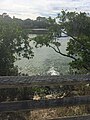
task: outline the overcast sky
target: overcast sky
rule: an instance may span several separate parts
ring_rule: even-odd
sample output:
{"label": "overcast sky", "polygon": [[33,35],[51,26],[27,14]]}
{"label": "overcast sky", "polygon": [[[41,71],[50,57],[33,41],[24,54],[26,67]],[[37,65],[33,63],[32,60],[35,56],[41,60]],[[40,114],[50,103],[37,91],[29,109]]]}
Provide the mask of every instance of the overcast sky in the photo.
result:
{"label": "overcast sky", "polygon": [[46,17],[51,16],[53,17],[57,15],[57,13],[59,13],[62,9],[64,10],[68,9],[66,10],[73,11],[84,11],[88,13],[90,13],[90,0],[0,0],[0,14],[4,13],[5,12],[11,16],[11,17],[13,16],[23,19],[29,18],[34,19],[38,16],[44,16]]}

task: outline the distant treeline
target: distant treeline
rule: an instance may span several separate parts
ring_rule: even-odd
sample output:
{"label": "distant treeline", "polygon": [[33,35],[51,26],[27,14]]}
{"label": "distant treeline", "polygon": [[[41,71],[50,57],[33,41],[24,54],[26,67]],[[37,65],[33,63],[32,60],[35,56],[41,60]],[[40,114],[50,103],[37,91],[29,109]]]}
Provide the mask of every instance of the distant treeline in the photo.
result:
{"label": "distant treeline", "polygon": [[20,19],[16,18],[15,17],[14,15],[12,19],[9,15],[6,14],[8,13],[2,13],[4,14],[0,15],[0,20],[5,21],[3,22],[8,22],[9,23],[13,21],[14,22],[15,22],[23,28],[26,29],[36,29],[41,28],[46,29],[48,25],[48,21],[47,18],[43,17],[40,17],[40,16],[36,18],[36,20],[29,19],[29,18],[25,20]]}

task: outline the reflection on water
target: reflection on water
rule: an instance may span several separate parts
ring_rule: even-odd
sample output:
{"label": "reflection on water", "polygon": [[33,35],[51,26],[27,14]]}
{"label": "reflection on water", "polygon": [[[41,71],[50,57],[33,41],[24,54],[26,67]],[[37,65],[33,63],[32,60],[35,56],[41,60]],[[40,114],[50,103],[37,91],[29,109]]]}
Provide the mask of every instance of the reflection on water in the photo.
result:
{"label": "reflection on water", "polygon": [[[24,73],[28,73],[30,75],[44,75],[49,74],[54,75],[58,74],[56,75],[63,74],[67,74],[69,69],[68,63],[69,63],[71,59],[66,57],[64,57],[54,51],[53,49],[49,48],[48,48],[44,46],[44,47],[36,49],[35,47],[34,50],[34,58],[29,60],[25,59],[26,58],[21,58],[21,60],[17,60],[15,63],[15,65],[18,65],[19,69],[20,72]],[[66,53],[66,45],[69,38],[67,37],[63,38],[65,37],[57,39],[59,40],[62,46],[61,47],[61,51],[65,53]],[[34,35],[30,35],[30,37],[34,37]],[[30,44],[33,46],[33,45],[32,41]]]}

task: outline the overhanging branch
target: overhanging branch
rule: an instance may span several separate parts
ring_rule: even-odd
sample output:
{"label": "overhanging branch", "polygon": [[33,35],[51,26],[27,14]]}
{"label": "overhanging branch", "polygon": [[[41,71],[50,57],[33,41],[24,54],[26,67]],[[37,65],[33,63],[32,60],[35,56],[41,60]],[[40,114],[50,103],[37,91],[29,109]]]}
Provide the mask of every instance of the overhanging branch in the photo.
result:
{"label": "overhanging branch", "polygon": [[75,57],[62,53],[58,47],[59,46],[55,46],[57,47],[57,49],[49,44],[49,48],[50,47],[56,52],[62,55],[63,56],[71,58],[75,60],[77,60]]}

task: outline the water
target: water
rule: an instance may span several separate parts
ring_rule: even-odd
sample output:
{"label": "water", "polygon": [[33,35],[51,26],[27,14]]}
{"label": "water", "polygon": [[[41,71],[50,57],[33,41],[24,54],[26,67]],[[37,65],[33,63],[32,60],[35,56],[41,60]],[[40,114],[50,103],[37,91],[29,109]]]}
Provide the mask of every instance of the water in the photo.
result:
{"label": "water", "polygon": [[[34,58],[29,60],[25,59],[26,58],[21,58],[21,60],[17,60],[15,63],[15,65],[18,65],[19,69],[20,72],[23,73],[30,75],[48,75],[46,74],[55,75],[64,74],[68,74],[69,69],[69,65],[68,64],[71,60],[70,58],[64,57],[57,53],[51,48],[45,47],[45,46],[41,48],[34,48]],[[62,37],[64,38],[60,38],[59,37],[58,42],[59,40],[62,46],[61,47],[61,51],[64,53],[66,53],[67,40],[68,42],[69,38],[67,37]],[[30,37],[34,37],[36,35],[30,35]],[[33,46],[33,45],[32,41],[30,44]]]}

